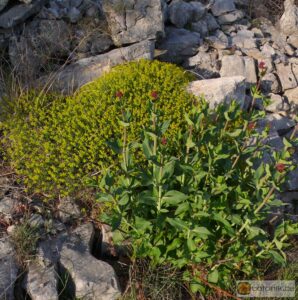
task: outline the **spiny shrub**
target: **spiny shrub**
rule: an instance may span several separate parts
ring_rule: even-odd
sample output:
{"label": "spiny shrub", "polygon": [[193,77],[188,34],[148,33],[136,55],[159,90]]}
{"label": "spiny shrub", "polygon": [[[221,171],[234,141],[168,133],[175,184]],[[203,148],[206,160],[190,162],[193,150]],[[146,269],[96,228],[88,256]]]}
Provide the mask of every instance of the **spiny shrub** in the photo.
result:
{"label": "spiny shrub", "polygon": [[7,153],[17,171],[25,177],[26,185],[38,191],[66,194],[72,191],[83,183],[86,178],[95,173],[99,174],[107,168],[112,168],[119,155],[115,155],[105,141],[119,138],[122,134],[122,129],[117,120],[127,108],[134,120],[127,130],[127,141],[138,140],[140,131],[149,121],[150,117],[147,113],[147,107],[150,99],[154,99],[158,108],[162,111],[164,120],[171,118],[172,122],[168,132],[169,138],[185,125],[183,116],[190,106],[192,98],[184,88],[191,78],[183,70],[173,65],[154,61],[142,60],[138,62],[133,62],[115,67],[112,71],[99,79],[83,87],[73,95],[66,98],[49,95],[30,94],[22,99],[17,111],[9,120],[4,122]]}

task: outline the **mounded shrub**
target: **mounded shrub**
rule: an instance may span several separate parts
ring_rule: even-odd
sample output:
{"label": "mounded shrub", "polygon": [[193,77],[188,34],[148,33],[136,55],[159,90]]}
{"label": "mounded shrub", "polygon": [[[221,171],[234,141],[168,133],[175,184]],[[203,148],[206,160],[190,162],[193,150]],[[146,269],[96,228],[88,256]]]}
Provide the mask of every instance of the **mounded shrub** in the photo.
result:
{"label": "mounded shrub", "polygon": [[112,151],[106,142],[121,137],[122,128],[119,124],[119,119],[125,111],[130,111],[132,121],[127,133],[127,141],[138,140],[141,128],[149,122],[147,110],[150,100],[154,100],[158,109],[162,112],[162,120],[171,119],[171,124],[167,134],[169,139],[184,125],[184,114],[189,109],[192,98],[184,88],[192,77],[181,69],[171,64],[152,61],[142,60],[138,62],[133,62],[115,67],[112,71],[95,81],[83,87],[70,97],[64,97],[31,93],[19,100],[17,109],[9,120],[4,122],[5,141],[6,153],[19,174],[24,175],[26,184],[37,191],[66,194],[83,184],[84,180],[95,173],[99,174],[107,168],[113,168],[118,157]]}

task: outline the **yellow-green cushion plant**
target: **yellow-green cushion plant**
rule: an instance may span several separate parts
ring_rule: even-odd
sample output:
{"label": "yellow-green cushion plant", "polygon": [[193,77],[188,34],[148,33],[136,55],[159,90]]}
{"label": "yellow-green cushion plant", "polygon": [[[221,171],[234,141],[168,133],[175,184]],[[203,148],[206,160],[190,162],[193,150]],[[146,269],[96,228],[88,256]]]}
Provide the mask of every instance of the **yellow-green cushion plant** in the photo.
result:
{"label": "yellow-green cushion plant", "polygon": [[184,114],[189,108],[193,97],[188,94],[185,88],[191,77],[175,65],[154,61],[142,60],[138,62],[132,62],[115,67],[112,71],[95,81],[84,86],[73,95],[65,98],[57,97],[53,101],[52,96],[44,95],[25,97],[22,113],[18,113],[4,124],[8,155],[19,174],[23,174],[28,187],[42,192],[67,194],[83,184],[84,180],[94,174],[99,174],[107,168],[113,168],[117,157],[110,149],[106,142],[121,137],[122,128],[119,124],[119,119],[125,110],[131,113],[131,122],[127,134],[128,141],[138,139],[142,127],[148,125],[150,117],[147,113],[148,104],[153,99],[162,114],[161,118],[165,120],[170,119],[171,123],[167,134],[169,138],[185,125]]}

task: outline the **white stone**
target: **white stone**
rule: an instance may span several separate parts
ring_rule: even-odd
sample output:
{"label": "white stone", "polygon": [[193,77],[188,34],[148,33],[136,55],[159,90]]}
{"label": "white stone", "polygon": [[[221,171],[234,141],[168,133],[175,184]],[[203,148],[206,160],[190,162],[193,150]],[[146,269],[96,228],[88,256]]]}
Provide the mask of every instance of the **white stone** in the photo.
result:
{"label": "white stone", "polygon": [[246,78],[247,85],[254,84],[257,82],[256,68],[255,63],[253,58],[247,57],[241,57],[237,55],[227,55],[222,58],[222,67],[220,71],[220,73],[221,77],[238,76],[242,76]]}
{"label": "white stone", "polygon": [[229,103],[233,100],[236,100],[243,108],[245,104],[245,78],[241,76],[236,76],[234,77],[229,77],[212,79],[195,81],[191,83],[188,88],[188,91],[199,97],[203,96],[210,104],[211,107],[213,107],[220,103]]}

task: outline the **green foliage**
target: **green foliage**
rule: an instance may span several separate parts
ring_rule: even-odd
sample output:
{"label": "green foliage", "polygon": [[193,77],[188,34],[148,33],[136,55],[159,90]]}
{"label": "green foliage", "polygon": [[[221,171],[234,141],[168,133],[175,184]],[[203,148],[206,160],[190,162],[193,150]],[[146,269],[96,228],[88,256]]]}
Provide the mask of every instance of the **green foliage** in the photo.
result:
{"label": "green foliage", "polygon": [[164,114],[164,118],[171,117],[173,121],[168,131],[169,137],[176,134],[179,129],[186,125],[182,117],[190,106],[191,97],[184,88],[191,78],[184,71],[173,65],[156,61],[152,62],[143,60],[139,62],[133,62],[116,67],[109,73],[82,88],[73,96],[64,98],[60,96],[31,93],[20,99],[14,115],[4,122],[5,140],[8,155],[17,171],[25,177],[26,184],[36,190],[52,193],[58,192],[64,194],[68,193],[84,183],[91,174],[99,174],[108,168],[112,168],[117,164],[118,154],[114,154],[105,141],[120,138],[123,131],[117,122],[125,109],[129,109],[133,120],[127,131],[127,141],[139,140],[141,128],[148,125],[150,117],[147,113],[147,108],[152,92],[156,91],[156,105]]}
{"label": "green foliage", "polygon": [[[295,168],[290,161],[292,145],[297,142],[284,139],[284,150],[276,153],[264,142],[268,135],[268,127],[261,132],[255,129],[258,120],[263,117],[263,113],[248,113],[241,110],[234,101],[231,105],[220,105],[212,111],[202,99],[185,117],[189,128],[172,137],[181,150],[179,156],[172,155],[165,133],[170,123],[161,118],[159,111],[153,101],[148,113],[151,117],[151,125],[144,130],[142,143],[127,143],[124,139],[117,142],[114,148],[123,150],[122,174],[115,177],[112,172],[107,172],[100,185],[101,191],[98,195],[98,201],[106,205],[106,213],[101,215],[101,220],[110,224],[115,232],[115,242],[123,240],[131,241],[133,259],[150,258],[152,265],[170,264],[174,267],[184,270],[184,279],[189,282],[193,292],[200,291],[205,294],[206,280],[227,290],[238,276],[242,279],[258,275],[259,265],[266,259],[270,259],[279,264],[284,265],[286,257],[283,251],[289,235],[298,233],[298,226],[287,221],[282,221],[273,234],[269,235],[264,229],[264,223],[274,209],[284,204],[276,199],[275,192],[285,180],[287,172]],[[141,148],[147,161],[146,169],[139,165],[130,150],[132,146]],[[125,119],[124,135],[131,124]]]}

